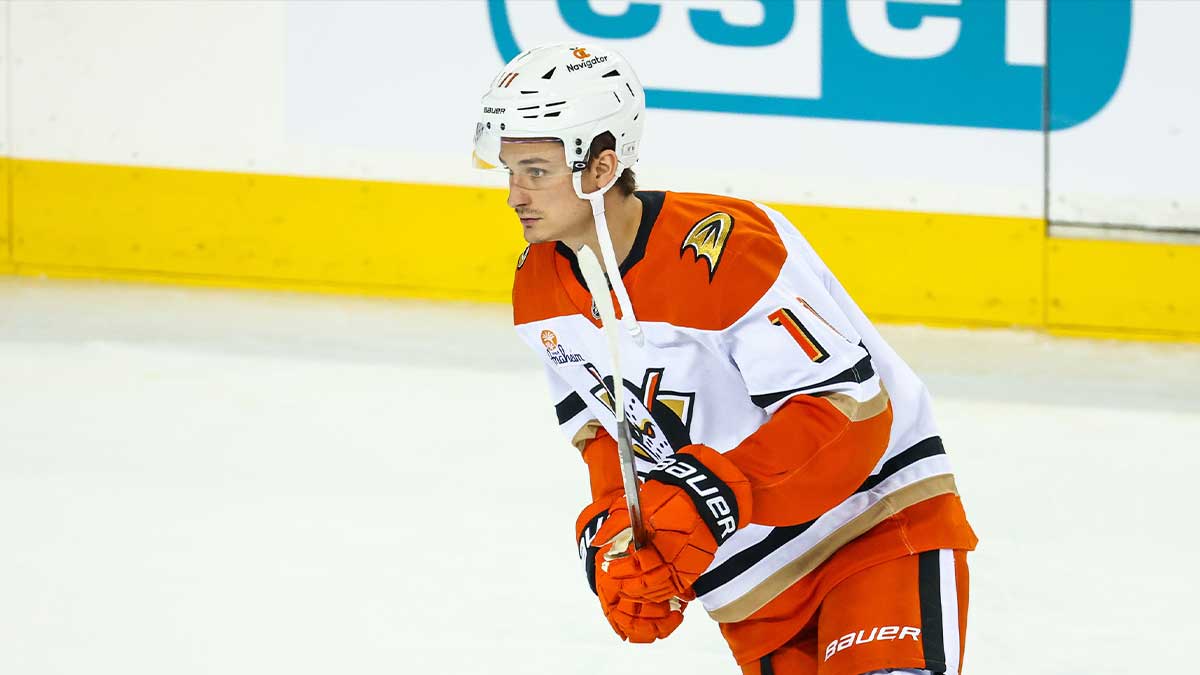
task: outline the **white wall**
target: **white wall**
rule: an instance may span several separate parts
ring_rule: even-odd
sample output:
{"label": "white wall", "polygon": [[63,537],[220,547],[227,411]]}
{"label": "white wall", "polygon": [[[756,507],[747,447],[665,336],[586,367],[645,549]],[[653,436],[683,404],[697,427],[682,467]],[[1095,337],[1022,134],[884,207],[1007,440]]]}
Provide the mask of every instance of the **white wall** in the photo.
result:
{"label": "white wall", "polygon": [[1052,133],[1050,140],[1050,216],[1053,221],[1139,225],[1154,227],[1184,227],[1200,231],[1200,78],[1200,45],[1194,31],[1200,24],[1200,2],[1180,2],[1176,0],[1139,1],[1134,3],[1130,50],[1121,86],[1104,111],[1080,126]]}
{"label": "white wall", "polygon": [[13,154],[18,157],[73,161],[276,172],[286,172],[292,164],[283,130],[283,5],[273,3],[185,2],[45,2],[16,0],[11,4]]}
{"label": "white wall", "polygon": [[8,0],[3,0],[0,4],[0,156],[7,155],[11,152],[8,141],[9,131],[9,83],[8,72],[11,66],[9,44],[9,15],[11,6]]}
{"label": "white wall", "polygon": [[[503,64],[486,2],[39,2],[15,0],[8,4],[11,45],[11,154],[16,157],[471,185],[495,184],[467,166],[479,95]],[[650,109],[640,174],[646,187],[716,191],[784,202],[1039,217],[1043,208],[1043,134],[1029,129],[659,109]],[[1052,217],[1065,220],[1200,226],[1200,194],[1191,161],[1200,150],[1200,79],[1191,72],[1199,56],[1187,30],[1200,20],[1200,3],[1137,1],[1127,67],[1120,88],[1104,110],[1079,126],[1051,135]],[[764,17],[757,3],[680,0],[663,5],[662,20],[647,37],[606,41],[626,51],[649,88],[711,87],[718,91],[820,99],[834,86],[815,46],[829,44],[824,4],[799,2],[792,31],[770,48],[736,48],[706,43],[690,30],[686,10],[718,7],[731,25],[753,25]],[[930,8],[856,0],[855,39],[876,53],[940,48],[976,33],[958,33],[953,15],[970,7],[953,0],[927,0]],[[553,2],[503,3],[518,43],[595,39],[570,30]],[[1042,26],[1029,1],[1010,0],[1006,5],[1027,10],[1009,14],[1000,66],[1037,66]],[[909,32],[878,20],[900,10],[933,12]],[[617,15],[629,3],[593,2],[598,12]],[[920,62],[920,58],[893,55],[893,61]]]}

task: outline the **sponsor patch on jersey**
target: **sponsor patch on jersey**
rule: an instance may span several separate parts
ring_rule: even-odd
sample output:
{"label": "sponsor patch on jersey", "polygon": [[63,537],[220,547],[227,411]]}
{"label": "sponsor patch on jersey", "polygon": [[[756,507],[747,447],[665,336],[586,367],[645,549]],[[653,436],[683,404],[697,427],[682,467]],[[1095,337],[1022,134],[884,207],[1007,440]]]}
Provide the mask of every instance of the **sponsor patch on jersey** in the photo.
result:
{"label": "sponsor patch on jersey", "polygon": [[547,352],[548,357],[557,365],[566,365],[574,363],[583,363],[584,359],[579,353],[568,351],[564,346],[560,344],[556,335],[553,331],[547,329],[542,331],[540,335],[540,339]]}
{"label": "sponsor patch on jersey", "polygon": [[531,247],[527,245],[527,246],[519,257],[517,263],[517,269],[520,270],[523,266],[528,256]]}
{"label": "sponsor patch on jersey", "polygon": [[695,261],[698,262],[702,259],[708,264],[710,283],[716,272],[726,244],[733,227],[734,221],[732,215],[722,212],[716,212],[707,216],[695,224],[686,236],[681,245],[680,252],[681,258],[689,248],[693,251]]}

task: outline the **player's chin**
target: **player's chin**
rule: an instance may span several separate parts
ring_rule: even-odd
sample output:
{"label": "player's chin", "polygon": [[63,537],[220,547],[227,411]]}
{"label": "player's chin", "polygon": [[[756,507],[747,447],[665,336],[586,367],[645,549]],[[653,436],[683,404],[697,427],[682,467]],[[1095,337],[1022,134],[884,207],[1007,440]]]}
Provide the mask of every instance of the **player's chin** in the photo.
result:
{"label": "player's chin", "polygon": [[536,244],[554,240],[553,233],[543,225],[541,219],[531,224],[523,224],[523,235],[527,243],[532,244]]}

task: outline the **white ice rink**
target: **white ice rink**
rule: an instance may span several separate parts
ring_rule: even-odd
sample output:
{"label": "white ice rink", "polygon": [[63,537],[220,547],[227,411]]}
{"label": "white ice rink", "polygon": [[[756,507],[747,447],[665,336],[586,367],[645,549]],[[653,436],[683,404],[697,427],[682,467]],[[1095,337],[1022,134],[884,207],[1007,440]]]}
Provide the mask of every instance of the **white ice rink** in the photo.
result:
{"label": "white ice rink", "polygon": [[[0,278],[0,675],[385,674],[409,673],[712,674],[737,672],[715,626],[696,605],[677,634],[653,646],[628,646],[612,635],[584,581],[573,543],[573,518],[586,501],[585,467],[559,436],[537,366],[510,331],[508,308]],[[1200,347],[1058,339],[1024,332],[885,327],[884,333],[927,381],[970,517],[982,541],[972,559],[972,592],[965,672],[976,675],[1179,673],[1197,667],[1200,541],[1194,483],[1200,475]]]}

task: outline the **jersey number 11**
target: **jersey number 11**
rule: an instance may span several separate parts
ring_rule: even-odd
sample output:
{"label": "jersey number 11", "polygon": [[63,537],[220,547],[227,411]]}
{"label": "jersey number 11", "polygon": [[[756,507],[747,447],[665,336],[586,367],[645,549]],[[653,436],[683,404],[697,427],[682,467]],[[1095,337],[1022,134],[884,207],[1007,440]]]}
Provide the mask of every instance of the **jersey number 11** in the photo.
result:
{"label": "jersey number 11", "polygon": [[[805,327],[793,312],[787,308],[781,308],[766,316],[773,325],[784,327],[800,346],[808,357],[815,363],[821,363],[829,358],[829,353]],[[808,305],[801,299],[802,304]]]}

